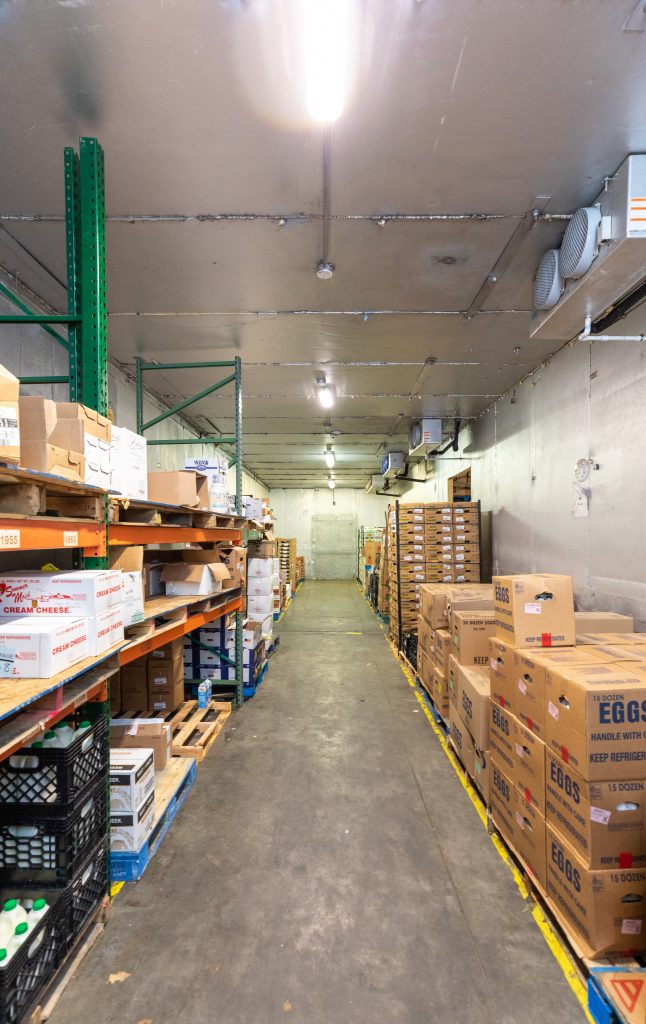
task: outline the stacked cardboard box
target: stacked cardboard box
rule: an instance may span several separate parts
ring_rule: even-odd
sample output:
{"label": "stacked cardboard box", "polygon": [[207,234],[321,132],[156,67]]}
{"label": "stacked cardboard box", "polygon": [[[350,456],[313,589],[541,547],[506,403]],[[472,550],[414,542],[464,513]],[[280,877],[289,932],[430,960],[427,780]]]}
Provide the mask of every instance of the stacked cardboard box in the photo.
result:
{"label": "stacked cardboard box", "polygon": [[298,583],[305,579],[305,560],[304,556],[297,555],[296,559],[297,577]]}
{"label": "stacked cardboard box", "polygon": [[573,608],[572,581],[568,576],[530,576],[494,577],[496,636],[490,640],[491,812],[497,826],[529,870],[558,917],[586,956],[646,948],[646,730],[642,721],[646,704],[646,635],[618,632],[581,634],[586,642],[575,645],[577,628],[599,625],[625,626],[621,619],[579,616],[578,627]]}
{"label": "stacked cardboard box", "polygon": [[297,553],[297,542],[295,538],[277,538],[275,542],[276,546],[276,552],[280,565],[280,573],[281,581],[287,586],[291,587],[292,593],[295,589],[298,581],[296,561]]}
{"label": "stacked cardboard box", "polygon": [[0,364],[0,462],[5,463],[16,464],[20,462],[19,398],[19,380],[4,367]]}
{"label": "stacked cardboard box", "polygon": [[[235,638],[235,623],[233,617],[224,617],[198,630],[196,638],[201,646],[192,643],[190,637],[184,638],[184,670],[186,677],[193,679],[211,679],[219,681],[232,681],[235,677],[235,667],[227,661],[235,662],[236,655]],[[263,625],[261,621],[246,620],[243,625],[242,638],[243,644],[242,677],[245,688],[255,683],[265,661],[266,643],[263,637]],[[225,654],[226,661],[217,655]]]}
{"label": "stacked cardboard box", "polygon": [[400,627],[403,632],[415,631],[420,607],[420,588],[425,583],[450,584],[476,583],[480,581],[479,503],[432,503],[420,505],[399,504],[388,509],[389,571],[389,609],[391,638],[398,639]]}

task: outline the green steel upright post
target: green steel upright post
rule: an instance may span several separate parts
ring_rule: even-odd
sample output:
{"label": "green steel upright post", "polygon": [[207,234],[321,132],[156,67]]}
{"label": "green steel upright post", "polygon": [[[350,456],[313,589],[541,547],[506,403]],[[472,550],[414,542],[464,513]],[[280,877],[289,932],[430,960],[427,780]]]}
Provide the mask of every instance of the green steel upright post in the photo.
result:
{"label": "green steel upright post", "polygon": [[[235,357],[235,423],[236,483],[235,506],[237,514],[241,515],[242,507],[242,441],[241,437],[242,421],[241,358]],[[243,632],[243,620],[241,612],[236,612],[236,651],[235,660],[236,666],[235,675],[237,703],[240,707],[244,703]],[[250,660],[250,673],[253,671]]]}
{"label": "green steel upright post", "polygon": [[143,380],[142,361],[140,357],[135,357],[135,374],[136,396],[136,430],[138,434],[143,434],[143,405],[144,401],[143,386]]}
{"label": "green steel upright post", "polygon": [[80,347],[81,377],[81,402],[105,416],[108,410],[107,375],[107,327],[106,294],[104,168],[103,151],[97,140],[92,138],[80,138],[81,254],[82,269],[81,282],[81,313],[82,317]]}
{"label": "green steel upright post", "polygon": [[[81,301],[80,288],[81,277],[80,256],[81,243],[80,232],[80,183],[79,158],[72,147],[65,147],[64,154],[65,198],[66,220],[66,248],[67,270],[68,314],[79,315]],[[70,325],[68,329],[69,363],[69,400],[77,403],[80,399],[80,384],[78,370],[80,328],[76,325]]]}

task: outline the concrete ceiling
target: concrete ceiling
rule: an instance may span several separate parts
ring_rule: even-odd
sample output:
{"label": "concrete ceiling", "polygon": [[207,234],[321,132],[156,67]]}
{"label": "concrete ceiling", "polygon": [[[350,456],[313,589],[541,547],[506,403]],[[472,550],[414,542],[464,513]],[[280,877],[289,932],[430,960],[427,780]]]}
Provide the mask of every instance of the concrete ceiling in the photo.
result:
{"label": "concrete ceiling", "polygon": [[[529,341],[528,328],[532,275],[542,252],[561,237],[563,222],[533,222],[527,211],[568,212],[591,199],[628,152],[646,151],[646,17],[632,18],[636,0],[358,0],[352,88],[329,140],[329,258],[337,269],[331,281],[318,281],[313,270],[323,254],[323,132],[306,117],[298,72],[297,0],[56,0],[6,0],[0,3],[0,56],[3,90],[0,166],[0,266],[57,309],[65,308],[62,150],[83,135],[97,135],[106,153],[109,339],[111,356],[129,368],[135,355],[157,361],[243,358],[245,462],[272,486],[326,485],[323,446],[334,436],[338,485],[361,486],[389,447],[404,449],[409,424],[420,415],[443,415],[449,434],[455,417],[472,418],[555,351],[560,343]],[[148,385],[170,403],[208,385],[204,372],[151,373]],[[203,430],[232,430],[231,403],[218,392],[186,411]],[[317,402],[315,379],[323,371],[337,397],[329,414]],[[511,239],[513,256],[494,285],[477,295]]]}

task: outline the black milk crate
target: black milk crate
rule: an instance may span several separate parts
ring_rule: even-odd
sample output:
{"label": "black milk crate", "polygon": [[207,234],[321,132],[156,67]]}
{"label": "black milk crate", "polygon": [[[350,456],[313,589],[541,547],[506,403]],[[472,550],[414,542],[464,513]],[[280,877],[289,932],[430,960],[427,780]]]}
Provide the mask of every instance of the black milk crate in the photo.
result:
{"label": "black milk crate", "polygon": [[80,867],[67,889],[69,900],[69,931],[70,945],[74,941],[92,913],[108,892],[109,846],[107,837],[100,841]]}
{"label": "black milk crate", "polygon": [[0,885],[54,885],[63,886],[69,883],[87,854],[107,833],[107,798],[105,777],[101,777],[71,814],[58,819],[32,817],[28,823],[21,818],[22,805],[15,805],[14,823],[0,822]]}
{"label": "black milk crate", "polygon": [[32,899],[44,897],[49,905],[48,910],[35,929],[12,957],[6,967],[0,970],[0,1024],[17,1024],[34,1008],[43,990],[64,958],[69,946],[69,912],[67,894],[60,890],[24,890],[19,886],[10,888],[3,887],[0,891],[0,900],[25,897]]}
{"label": "black milk crate", "polygon": [[70,812],[83,801],[84,797],[100,775],[106,775],[108,752],[106,720],[101,705],[99,713],[93,709],[88,712],[89,705],[67,717],[76,727],[81,721],[94,719],[90,728],[65,748],[25,748],[0,763],[0,822],[16,821],[18,806],[21,821],[30,821],[44,817],[59,817]]}
{"label": "black milk crate", "polygon": [[417,659],[418,639],[416,634],[405,632],[402,635],[402,650],[406,658],[415,670],[417,667]]}

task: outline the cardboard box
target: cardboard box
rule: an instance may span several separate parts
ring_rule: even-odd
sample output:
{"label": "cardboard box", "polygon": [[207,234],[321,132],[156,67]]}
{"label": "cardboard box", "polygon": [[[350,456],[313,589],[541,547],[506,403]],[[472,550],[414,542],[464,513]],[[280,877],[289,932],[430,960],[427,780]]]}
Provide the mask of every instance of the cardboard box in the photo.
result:
{"label": "cardboard box", "polygon": [[51,444],[45,441],[23,441],[20,446],[21,458],[21,465],[37,472],[50,474],[74,481],[84,481],[85,465],[83,455]]}
{"label": "cardboard box", "polygon": [[447,681],[450,702],[457,710],[459,701],[459,664],[454,654],[451,654],[449,661],[449,667]]}
{"label": "cardboard box", "polygon": [[488,808],[490,801],[490,755],[489,751],[482,751],[475,747],[474,756],[474,780],[485,804]]}
{"label": "cardboard box", "polygon": [[627,662],[589,665],[557,671],[549,669],[546,676],[546,742],[549,750],[558,755],[589,781],[646,778],[646,672]]}
{"label": "cardboard box", "polygon": [[200,458],[186,459],[184,469],[196,471],[205,476],[208,482],[209,496],[209,508],[227,515],[229,509],[228,488],[228,458],[216,455],[210,458]]}
{"label": "cardboard box", "polygon": [[418,647],[417,658],[417,675],[427,692],[432,696],[433,688],[433,677],[434,665],[429,655],[422,649]]}
{"label": "cardboard box", "polygon": [[246,576],[247,554],[246,549],[243,547],[228,545],[219,545],[218,549],[220,560],[228,567],[231,580],[238,584],[244,583]]}
{"label": "cardboard box", "polygon": [[575,616],[575,622],[576,634],[597,633],[632,633],[634,628],[634,621],[631,616],[610,612],[594,611],[582,612],[576,611]]}
{"label": "cardboard box", "polygon": [[177,680],[175,683],[165,686],[160,686],[155,683],[149,684],[148,697],[148,707],[155,712],[172,712],[184,701],[184,680],[182,671],[182,678]]}
{"label": "cardboard box", "polygon": [[448,629],[439,629],[435,631],[435,645],[434,658],[435,664],[440,670],[445,678],[448,678],[449,668],[449,658],[453,652],[452,637]]}
{"label": "cardboard box", "polygon": [[163,569],[169,563],[164,561],[155,561],[144,564],[142,576],[144,593],[144,601],[165,594],[165,586],[162,580]]}
{"label": "cardboard box", "polygon": [[517,650],[514,655],[514,678],[517,690],[514,695],[515,713],[520,721],[544,740],[545,733],[546,700],[545,681],[548,668],[564,668],[613,660],[611,656],[604,656],[599,649],[592,646],[587,647],[559,648],[537,652]]}
{"label": "cardboard box", "polygon": [[533,804],[541,813],[545,815],[545,744],[533,733],[522,725],[515,716],[490,700],[489,713],[489,740],[491,753],[499,765],[519,788],[527,802]]}
{"label": "cardboard box", "polygon": [[144,561],[144,549],[143,545],[135,545],[131,546],[118,546],[109,548],[109,557],[110,569],[117,571],[133,572],[136,571],[142,572]]}
{"label": "cardboard box", "polygon": [[160,646],[149,652],[148,657],[149,662],[169,661],[176,662],[181,659],[185,637],[179,637],[167,643]]}
{"label": "cardboard box", "polygon": [[468,730],[459,715],[454,705],[450,702],[449,709],[449,728],[450,736],[458,756],[463,766],[469,775],[473,778],[475,773],[475,746]]}
{"label": "cardboard box", "polygon": [[88,619],[83,617],[70,617],[24,615],[0,619],[0,679],[17,678],[50,678],[89,656]]}
{"label": "cardboard box", "polygon": [[247,614],[254,619],[263,619],[273,613],[273,595],[262,596],[260,595],[251,595],[247,597]]}
{"label": "cardboard box", "polygon": [[588,870],[584,862],[549,824],[547,828],[547,889],[548,901],[576,936],[584,956],[593,957],[612,952],[630,952],[644,948],[646,941],[646,871],[642,869]]}
{"label": "cardboard box", "polygon": [[559,835],[566,840],[588,867],[597,869],[646,867],[646,780],[631,780],[587,782],[570,766],[552,752],[548,752],[546,766],[546,819]]}
{"label": "cardboard box", "polygon": [[488,671],[477,667],[470,667],[459,664],[457,675],[458,692],[457,701],[457,709],[476,746],[482,749],[487,749],[489,745],[490,684]]}
{"label": "cardboard box", "polygon": [[263,517],[263,512],[262,499],[247,495],[242,495],[242,505],[243,515],[247,518],[252,519],[257,521],[261,521]]}
{"label": "cardboard box", "polygon": [[267,539],[260,541],[249,541],[247,549],[247,554],[248,560],[253,559],[272,560],[275,552],[275,542]]}
{"label": "cardboard box", "polygon": [[[244,649],[254,649],[262,643],[262,638],[263,622],[247,619],[243,624],[242,640]],[[235,628],[227,628],[225,632],[225,642],[227,649],[235,645]]]}
{"label": "cardboard box", "polygon": [[432,696],[438,712],[444,718],[448,718],[450,707],[448,684],[447,678],[441,670],[436,666],[434,666],[432,676]]}
{"label": "cardboard box", "polygon": [[489,668],[489,639],[495,632],[495,615],[493,611],[451,611],[450,617],[454,652],[460,664],[467,666],[479,666]]}
{"label": "cardboard box", "polygon": [[428,622],[424,619],[422,615],[418,615],[418,622],[417,632],[418,638],[418,651],[421,647],[427,654],[431,655],[433,646],[432,636],[434,632]]}
{"label": "cardboard box", "polygon": [[144,616],[143,577],[141,571],[133,571],[129,572],[121,572],[120,576],[122,583],[122,602],[121,606],[124,627],[132,625],[143,620]]}
{"label": "cardboard box", "polygon": [[166,587],[166,595],[171,596],[199,596],[220,592],[222,588],[222,581],[230,578],[229,569],[219,561],[209,563],[190,563],[184,562],[167,564],[162,571],[161,577]]}
{"label": "cardboard box", "polygon": [[263,577],[253,576],[248,579],[246,587],[248,596],[267,596],[273,594],[274,588],[271,577]]}
{"label": "cardboard box", "polygon": [[568,576],[532,574],[528,575],[500,576],[493,577],[497,638],[510,641],[516,648],[570,646],[574,645],[576,633],[575,626],[572,578]]}
{"label": "cardboard box", "polygon": [[204,475],[191,470],[148,472],[148,501],[194,508],[209,509],[209,489],[208,480]]}
{"label": "cardboard box", "polygon": [[0,364],[0,462],[17,464],[21,462],[20,443],[19,390],[19,380],[4,367]]}
{"label": "cardboard box", "polygon": [[[22,441],[47,441],[51,439],[51,443],[63,447],[74,447],[69,444],[66,445],[56,438],[57,414],[57,406],[53,400],[37,396],[23,396],[15,398],[19,403],[20,435]],[[80,453],[82,440],[82,430],[78,429],[76,436],[77,446],[73,449]]]}
{"label": "cardboard box", "polygon": [[248,559],[247,564],[247,577],[249,581],[252,578],[270,578],[273,574],[273,559],[267,558],[260,558],[255,556]]}
{"label": "cardboard box", "polygon": [[172,733],[170,724],[160,719],[134,718],[136,719],[112,719],[110,726],[111,760],[112,762],[112,752],[124,751],[131,748],[145,748],[153,752],[154,772],[162,771],[166,766],[171,756]]}
{"label": "cardboard box", "polygon": [[95,617],[87,618],[89,652],[89,656],[97,656],[124,640],[124,628],[121,608],[117,606],[106,610]]}
{"label": "cardboard box", "polygon": [[110,812],[133,811],[143,804],[155,787],[155,777],[152,750],[143,748],[141,743],[133,750],[114,749],[111,729],[110,767],[109,772],[110,798]]}
{"label": "cardboard box", "polygon": [[30,571],[17,571],[0,575],[0,616],[5,617],[14,615],[81,616],[96,616],[109,608],[122,605],[122,583],[121,574],[112,570],[84,570],[65,572]]}
{"label": "cardboard box", "polygon": [[82,425],[84,433],[95,437],[109,443],[112,439],[112,428],[110,420],[96,411],[78,403],[62,402],[56,404],[57,417],[61,420],[71,419],[76,420]]}
{"label": "cardboard box", "polygon": [[140,850],[153,828],[155,820],[155,796],[154,789],[136,811],[110,812],[110,847],[112,852],[127,852]]}
{"label": "cardboard box", "polygon": [[499,706],[514,713],[517,708],[517,702],[516,697],[517,689],[514,684],[514,649],[511,643],[493,637],[489,639],[491,697]]}
{"label": "cardboard box", "polygon": [[122,705],[123,709],[142,708],[147,707],[148,699],[147,666],[145,659],[139,659],[122,667],[121,672],[121,683]]}
{"label": "cardboard box", "polygon": [[140,500],[147,500],[148,495],[147,446],[146,438],[128,429],[112,425],[112,472],[111,489],[124,496]]}
{"label": "cardboard box", "polygon": [[521,792],[497,762],[494,754],[491,761],[490,782],[490,801],[492,817],[496,825],[509,842],[529,872],[544,890],[546,886],[546,828],[545,819],[535,805],[527,802]]}
{"label": "cardboard box", "polygon": [[171,659],[149,659],[147,663],[147,675],[149,690],[151,692],[160,688],[165,688],[174,687],[178,682],[183,681],[183,649],[178,656]]}
{"label": "cardboard box", "polygon": [[646,633],[594,633],[582,634],[577,636],[577,645],[586,645],[605,646],[618,645],[625,646],[629,645],[644,646],[646,643]]}

